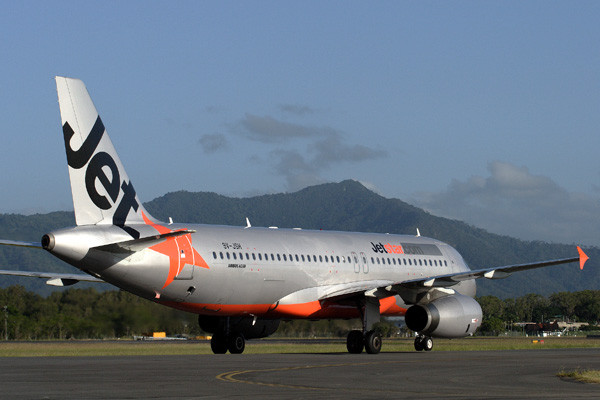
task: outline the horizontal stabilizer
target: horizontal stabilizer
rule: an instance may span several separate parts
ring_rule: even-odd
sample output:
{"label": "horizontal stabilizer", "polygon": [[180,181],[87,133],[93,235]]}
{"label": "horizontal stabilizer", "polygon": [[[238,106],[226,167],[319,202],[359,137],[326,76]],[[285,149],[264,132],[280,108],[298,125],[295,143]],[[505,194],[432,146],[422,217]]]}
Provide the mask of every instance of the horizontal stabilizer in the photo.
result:
{"label": "horizontal stabilizer", "polygon": [[152,246],[158,242],[168,238],[181,236],[197,232],[194,230],[182,229],[158,235],[154,235],[137,239],[136,239],[94,247],[94,249],[104,251],[115,253],[131,253],[139,251],[151,246]]}
{"label": "horizontal stabilizer", "polygon": [[0,270],[0,275],[20,276],[27,277],[35,277],[37,278],[48,279],[47,284],[53,286],[69,286],[81,281],[101,283],[105,281],[98,278],[85,274],[77,274],[59,273],[45,272],[23,271]]}
{"label": "horizontal stabilizer", "polygon": [[38,248],[42,248],[41,243],[39,242],[32,242],[18,241],[4,240],[0,240],[0,245],[4,245],[22,247]]}

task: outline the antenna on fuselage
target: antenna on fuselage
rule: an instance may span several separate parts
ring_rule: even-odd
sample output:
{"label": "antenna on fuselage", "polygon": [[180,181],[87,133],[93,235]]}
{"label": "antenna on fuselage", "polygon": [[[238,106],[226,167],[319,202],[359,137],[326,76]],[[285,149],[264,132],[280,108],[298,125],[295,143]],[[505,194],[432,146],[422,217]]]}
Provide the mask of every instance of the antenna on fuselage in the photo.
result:
{"label": "antenna on fuselage", "polygon": [[251,224],[248,217],[246,217],[246,222],[247,224],[245,228],[244,229],[250,228],[251,226]]}
{"label": "antenna on fuselage", "polygon": [[416,230],[417,232],[416,237],[420,237],[421,235],[418,227]]}

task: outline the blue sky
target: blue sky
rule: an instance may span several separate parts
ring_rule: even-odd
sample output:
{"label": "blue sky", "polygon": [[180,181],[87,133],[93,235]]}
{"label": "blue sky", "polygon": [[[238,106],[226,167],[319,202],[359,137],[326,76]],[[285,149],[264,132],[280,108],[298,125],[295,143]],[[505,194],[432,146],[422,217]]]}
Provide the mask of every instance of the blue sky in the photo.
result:
{"label": "blue sky", "polygon": [[139,1],[66,2],[5,2],[0,8],[0,49],[3,61],[0,93],[1,139],[0,212],[30,213],[72,209],[60,123],[53,77],[60,74],[84,80],[141,199],[147,201],[171,191],[209,191],[241,197],[267,193],[292,192],[309,185],[355,178],[385,197],[399,198],[441,216],[463,220],[491,231],[527,239],[600,245],[600,76],[600,3],[591,1],[445,2],[261,2]]}

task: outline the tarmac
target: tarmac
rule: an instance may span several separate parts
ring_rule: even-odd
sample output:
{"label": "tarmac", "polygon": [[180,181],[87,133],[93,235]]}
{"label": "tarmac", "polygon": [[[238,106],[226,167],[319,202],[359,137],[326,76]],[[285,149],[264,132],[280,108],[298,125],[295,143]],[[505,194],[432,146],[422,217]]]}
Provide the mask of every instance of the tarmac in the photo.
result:
{"label": "tarmac", "polygon": [[378,355],[337,353],[333,354],[218,355],[169,356],[38,357],[0,358],[0,399],[202,399],[225,398],[297,399],[315,398],[338,399],[388,398],[427,399],[559,399],[600,398],[600,385],[584,384],[558,378],[556,374],[562,370],[587,369],[600,369],[600,348],[587,349],[547,349],[514,351],[420,352],[382,353]]}

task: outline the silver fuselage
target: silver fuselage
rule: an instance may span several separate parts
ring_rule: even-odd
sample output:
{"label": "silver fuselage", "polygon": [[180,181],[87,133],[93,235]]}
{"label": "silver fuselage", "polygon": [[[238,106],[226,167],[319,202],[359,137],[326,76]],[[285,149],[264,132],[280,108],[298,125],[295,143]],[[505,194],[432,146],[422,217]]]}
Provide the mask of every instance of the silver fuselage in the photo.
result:
{"label": "silver fuselage", "polygon": [[[349,307],[347,314],[340,312],[343,305],[313,307],[309,305],[319,298],[331,297],[332,290],[343,292],[345,287],[362,283],[367,287],[383,287],[409,280],[442,275],[469,270],[458,251],[443,242],[420,236],[268,228],[172,224],[168,225],[136,225],[130,226],[146,238],[156,232],[157,227],[174,231],[191,229],[191,244],[204,263],[191,260],[190,252],[181,250],[176,261],[172,254],[163,254],[152,246],[147,248],[115,251],[106,245],[127,240],[130,234],[116,226],[83,226],[52,232],[55,244],[51,252],[71,264],[114,285],[143,297],[177,308],[201,314],[216,315],[251,315],[278,318],[312,318],[356,316],[356,307]],[[382,305],[382,315],[402,315],[407,307],[399,296],[392,296],[394,304]],[[468,280],[453,287],[458,292],[471,297],[475,295],[475,281]]]}

